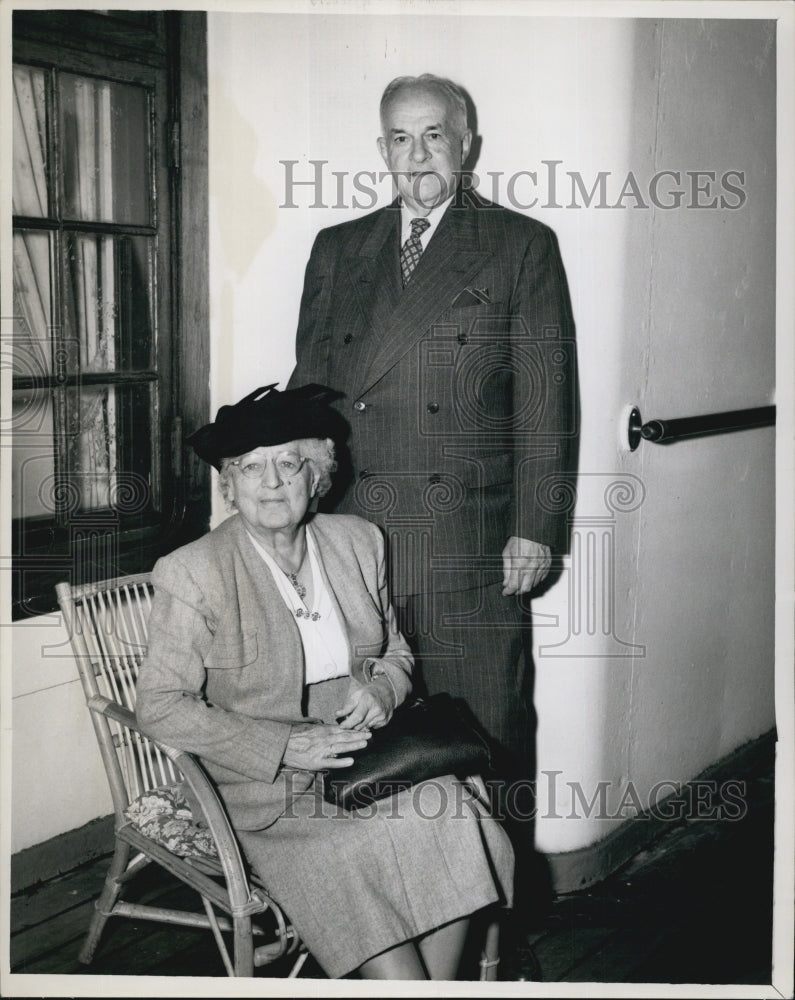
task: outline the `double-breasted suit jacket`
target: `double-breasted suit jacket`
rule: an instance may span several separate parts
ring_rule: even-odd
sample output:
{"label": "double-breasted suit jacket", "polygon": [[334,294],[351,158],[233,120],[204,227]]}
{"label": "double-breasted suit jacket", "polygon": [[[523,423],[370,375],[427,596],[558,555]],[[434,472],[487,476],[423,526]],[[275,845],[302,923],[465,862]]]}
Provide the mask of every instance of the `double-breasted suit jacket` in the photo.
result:
{"label": "double-breasted suit jacket", "polygon": [[[304,719],[304,657],[298,627],[261,556],[257,552],[240,517],[232,516],[210,533],[157,561],[153,574],[155,597],[149,621],[149,647],[137,684],[137,717],[151,737],[199,755],[216,783],[238,830],[258,830],[270,826],[284,813],[293,795],[307,790],[314,780],[310,772],[282,770],[282,758],[293,723]],[[351,653],[350,672],[366,681],[361,669],[366,658],[375,656],[391,682],[400,704],[411,688],[412,657],[397,627],[387,596],[383,539],[378,529],[358,518],[319,514],[311,521],[324,577],[346,631]]]}
{"label": "double-breasted suit jacket", "polygon": [[316,380],[346,394],[337,404],[350,424],[351,479],[334,509],[361,515],[383,526],[390,539],[393,596],[464,589],[497,581],[502,575],[501,551],[511,534],[560,549],[565,543],[565,520],[555,499],[554,480],[566,463],[567,445],[576,431],[573,324],[565,273],[553,233],[541,223],[465,192],[457,196],[443,215],[406,288],[402,289],[399,264],[400,210],[397,204],[318,233],[306,271],[291,387]]}

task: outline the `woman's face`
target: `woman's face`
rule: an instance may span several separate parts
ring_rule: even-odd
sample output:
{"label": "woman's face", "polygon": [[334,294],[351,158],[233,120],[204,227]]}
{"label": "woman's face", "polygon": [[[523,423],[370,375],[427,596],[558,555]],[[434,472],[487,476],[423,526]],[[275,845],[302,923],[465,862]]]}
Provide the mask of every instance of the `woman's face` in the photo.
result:
{"label": "woman's face", "polygon": [[301,452],[300,441],[268,447],[260,447],[243,455],[229,463],[231,467],[229,499],[233,501],[240,515],[251,532],[260,536],[297,528],[302,521],[316,489],[316,479],[311,465]]}

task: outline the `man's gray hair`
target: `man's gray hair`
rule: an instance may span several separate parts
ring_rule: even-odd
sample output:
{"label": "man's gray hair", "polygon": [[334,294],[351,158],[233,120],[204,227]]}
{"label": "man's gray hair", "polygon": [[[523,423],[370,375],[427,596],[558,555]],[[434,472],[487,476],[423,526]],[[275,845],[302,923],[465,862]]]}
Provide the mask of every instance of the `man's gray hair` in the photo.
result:
{"label": "man's gray hair", "polygon": [[379,109],[381,124],[383,129],[387,107],[397,93],[404,89],[424,87],[435,90],[445,95],[453,110],[453,124],[462,135],[468,128],[468,112],[466,100],[462,90],[454,81],[428,73],[417,76],[403,76],[395,78],[387,85],[382,96]]}

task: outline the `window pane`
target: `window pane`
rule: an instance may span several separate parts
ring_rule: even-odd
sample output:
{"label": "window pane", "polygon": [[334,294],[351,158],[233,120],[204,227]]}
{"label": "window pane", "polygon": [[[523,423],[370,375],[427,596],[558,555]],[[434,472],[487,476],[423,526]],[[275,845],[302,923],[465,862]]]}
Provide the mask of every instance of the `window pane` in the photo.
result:
{"label": "window pane", "polygon": [[51,370],[51,351],[50,342],[52,322],[51,308],[50,235],[45,232],[19,231],[13,235],[14,339],[14,375],[37,377],[49,374]]}
{"label": "window pane", "polygon": [[150,184],[147,91],[138,86],[63,74],[59,83],[61,138],[63,154],[63,213],[65,218],[82,220],[148,224],[150,220]]}
{"label": "window pane", "polygon": [[92,10],[92,14],[102,16],[119,20],[123,20],[141,27],[150,28],[153,26],[153,12],[138,12],[118,10]]}
{"label": "window pane", "polygon": [[80,510],[114,507],[124,514],[139,513],[154,506],[151,494],[152,474],[152,432],[151,389],[149,385],[85,387],[68,392],[68,406],[70,417],[68,454],[70,487],[74,494],[73,506]]}
{"label": "window pane", "polygon": [[15,390],[12,395],[12,417],[11,426],[13,437],[12,462],[12,517],[52,516],[54,509],[54,465],[53,408],[49,389]]}
{"label": "window pane", "polygon": [[83,372],[144,370],[152,367],[152,350],[154,345],[152,294],[152,270],[150,258],[153,243],[151,237],[103,236],[88,234],[70,234],[66,240],[66,276],[67,314],[72,335],[79,341],[80,367]]}
{"label": "window pane", "polygon": [[47,161],[45,82],[45,73],[41,70],[18,65],[13,69],[13,214],[43,217],[48,214],[47,184]]}

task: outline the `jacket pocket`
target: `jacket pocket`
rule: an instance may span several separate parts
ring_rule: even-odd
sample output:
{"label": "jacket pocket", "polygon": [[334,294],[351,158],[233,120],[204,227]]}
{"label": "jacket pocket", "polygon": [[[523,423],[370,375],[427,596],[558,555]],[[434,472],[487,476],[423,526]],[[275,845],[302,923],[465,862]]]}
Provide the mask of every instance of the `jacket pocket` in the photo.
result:
{"label": "jacket pocket", "polygon": [[224,669],[245,667],[255,661],[258,653],[258,638],[256,629],[252,629],[234,633],[217,633],[213,642],[205,658],[205,667],[209,669]]}
{"label": "jacket pocket", "polygon": [[461,478],[463,485],[467,488],[473,489],[511,483],[513,479],[513,456],[509,454],[502,454],[494,456],[485,456],[467,461],[461,471]]}
{"label": "jacket pocket", "polygon": [[465,300],[460,298],[451,303],[450,308],[454,310],[467,310],[482,309],[485,315],[490,311],[494,313],[499,314],[505,310],[504,302],[500,301],[493,301],[490,299],[484,302],[472,300]]}

